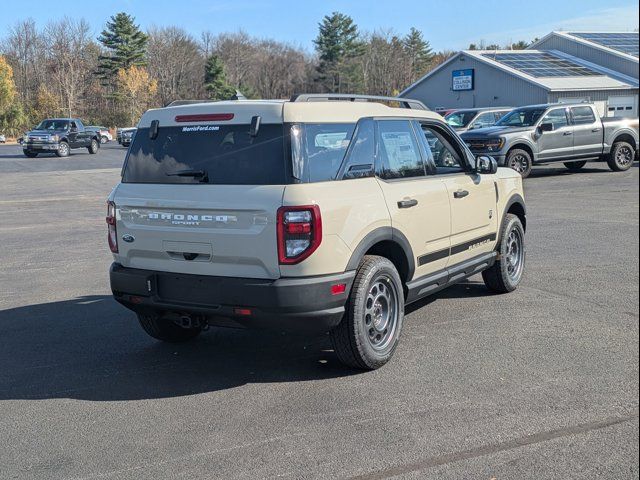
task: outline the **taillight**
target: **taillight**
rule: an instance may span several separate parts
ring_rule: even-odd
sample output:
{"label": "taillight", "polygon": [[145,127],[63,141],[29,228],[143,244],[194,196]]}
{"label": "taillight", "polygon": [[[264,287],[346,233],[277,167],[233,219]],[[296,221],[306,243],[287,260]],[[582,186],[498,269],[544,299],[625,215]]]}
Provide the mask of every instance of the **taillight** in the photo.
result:
{"label": "taillight", "polygon": [[116,206],[114,202],[108,200],[107,205],[107,211],[106,222],[108,226],[108,242],[110,250],[114,253],[118,253],[118,246],[116,224]]}
{"label": "taillight", "polygon": [[322,238],[322,226],[320,210],[317,205],[312,205],[308,206],[282,207],[278,209],[277,216],[277,233],[279,264],[295,264],[300,262],[310,256],[320,245]]}

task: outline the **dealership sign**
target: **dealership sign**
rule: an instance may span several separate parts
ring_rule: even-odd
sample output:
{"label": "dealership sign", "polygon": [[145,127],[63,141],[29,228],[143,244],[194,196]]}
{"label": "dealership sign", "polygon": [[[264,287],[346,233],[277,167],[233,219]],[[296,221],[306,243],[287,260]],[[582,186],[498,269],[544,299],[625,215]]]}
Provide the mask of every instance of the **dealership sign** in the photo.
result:
{"label": "dealership sign", "polygon": [[456,70],[452,71],[452,89],[455,91],[474,90],[474,69],[465,69],[463,70]]}

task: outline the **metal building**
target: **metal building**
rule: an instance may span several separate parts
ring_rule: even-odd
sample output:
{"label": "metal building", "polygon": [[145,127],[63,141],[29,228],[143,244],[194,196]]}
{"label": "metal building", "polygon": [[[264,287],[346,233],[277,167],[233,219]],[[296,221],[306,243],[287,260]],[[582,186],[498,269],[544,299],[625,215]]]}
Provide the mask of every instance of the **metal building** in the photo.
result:
{"label": "metal building", "polygon": [[589,32],[552,32],[525,50],[471,50],[461,51],[427,74],[403,91],[400,96],[420,100],[432,109],[502,106],[506,105],[517,106],[568,101],[593,101],[603,116],[638,117],[639,62],[638,53],[639,33]]}

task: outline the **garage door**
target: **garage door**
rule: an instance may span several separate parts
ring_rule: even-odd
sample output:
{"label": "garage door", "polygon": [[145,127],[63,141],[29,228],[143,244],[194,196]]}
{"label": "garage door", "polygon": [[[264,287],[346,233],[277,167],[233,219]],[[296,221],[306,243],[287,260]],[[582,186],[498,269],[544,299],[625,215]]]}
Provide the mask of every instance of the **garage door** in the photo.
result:
{"label": "garage door", "polygon": [[636,117],[638,116],[636,107],[637,103],[635,96],[609,96],[608,101],[607,116],[612,117]]}

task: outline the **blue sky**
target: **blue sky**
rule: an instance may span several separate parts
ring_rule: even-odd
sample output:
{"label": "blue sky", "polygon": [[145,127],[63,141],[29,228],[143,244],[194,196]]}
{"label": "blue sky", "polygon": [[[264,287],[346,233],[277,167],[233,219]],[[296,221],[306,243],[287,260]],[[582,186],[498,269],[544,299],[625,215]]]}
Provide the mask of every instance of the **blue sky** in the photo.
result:
{"label": "blue sky", "polygon": [[215,33],[243,30],[255,36],[280,40],[312,50],[318,23],[324,15],[336,10],[351,15],[363,31],[386,30],[403,33],[413,26],[421,30],[434,49],[458,50],[483,40],[488,44],[532,39],[543,35],[554,29],[631,31],[638,28],[638,2],[619,0],[554,0],[503,1],[498,0],[464,1],[406,0],[299,1],[215,0],[115,0],[87,2],[69,1],[56,2],[32,0],[27,3],[4,0],[0,12],[0,39],[5,36],[8,28],[20,20],[31,17],[41,26],[51,19],[81,14],[89,21],[97,37],[110,15],[122,11],[132,14],[142,27],[173,25],[181,26],[198,37],[204,29]]}

